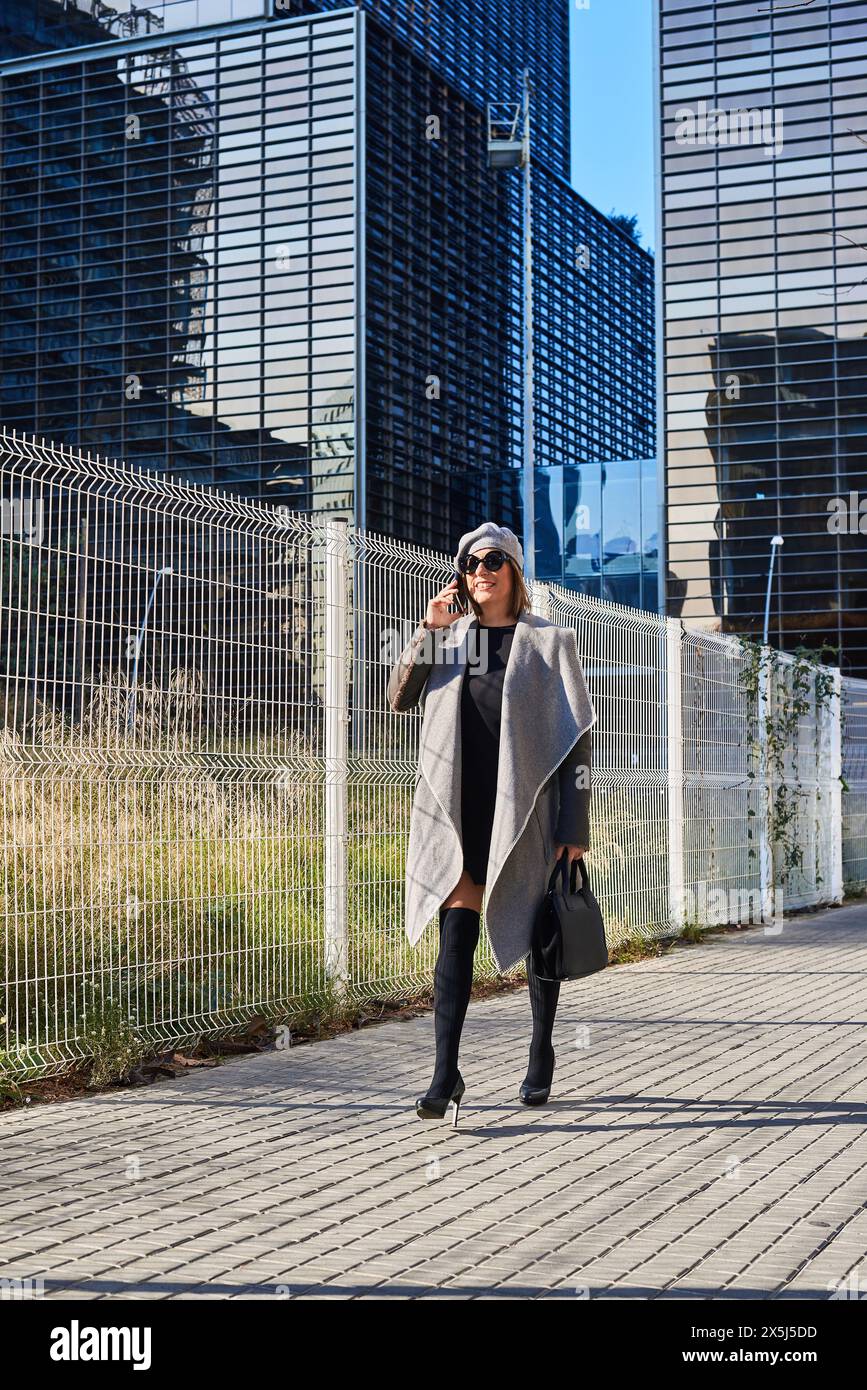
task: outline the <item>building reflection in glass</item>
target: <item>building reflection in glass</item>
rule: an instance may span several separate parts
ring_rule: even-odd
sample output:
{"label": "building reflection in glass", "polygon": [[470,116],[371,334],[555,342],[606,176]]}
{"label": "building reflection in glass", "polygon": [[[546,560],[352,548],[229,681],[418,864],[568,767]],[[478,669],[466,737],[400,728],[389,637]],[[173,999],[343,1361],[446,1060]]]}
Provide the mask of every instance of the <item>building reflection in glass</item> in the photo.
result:
{"label": "building reflection in glass", "polygon": [[[657,475],[655,458],[559,466],[536,469],[537,577],[607,600],[656,612],[658,598],[657,557]],[[562,549],[557,541],[560,535],[565,538]]]}
{"label": "building reflection in glass", "polygon": [[[772,536],[783,535],[772,591],[770,641],[781,648],[835,649],[847,674],[867,675],[867,561],[858,524],[838,532],[828,527],[834,499],[867,499],[867,14],[863,0],[807,5],[684,4],[682,0],[657,0],[660,24],[661,180],[665,413],[667,611],[697,625],[761,636]],[[696,112],[703,101],[710,111],[755,111],[783,139],[769,141],[760,127],[734,141],[684,137],[683,112]]]}
{"label": "building reflection in glass", "polygon": [[70,53],[40,60],[38,49],[51,39],[61,48],[60,12],[50,34],[0,30],[0,60],[29,45],[35,56],[1,72],[4,117],[0,139],[4,260],[0,276],[0,404],[4,424],[98,452],[169,476],[305,510],[352,513],[354,498],[355,254],[355,19],[332,16],[238,34],[172,42],[136,11],[136,27],[112,48],[72,50],[72,45],[117,29],[103,5],[95,17],[71,6],[66,15]]}
{"label": "building reflection in glass", "polygon": [[[707,440],[715,464],[718,505],[710,549],[710,581],[714,608],[723,628],[736,630],[755,621],[764,604],[770,537],[779,532],[785,538],[779,580],[782,630],[798,637],[810,631],[827,629],[827,610],[838,610],[842,591],[863,610],[867,578],[860,534],[828,531],[827,499],[848,496],[862,482],[867,415],[864,343],[837,340],[818,330],[781,331],[775,335],[726,335],[709,346],[716,384],[707,401]],[[836,400],[827,392],[830,381],[837,382]]]}

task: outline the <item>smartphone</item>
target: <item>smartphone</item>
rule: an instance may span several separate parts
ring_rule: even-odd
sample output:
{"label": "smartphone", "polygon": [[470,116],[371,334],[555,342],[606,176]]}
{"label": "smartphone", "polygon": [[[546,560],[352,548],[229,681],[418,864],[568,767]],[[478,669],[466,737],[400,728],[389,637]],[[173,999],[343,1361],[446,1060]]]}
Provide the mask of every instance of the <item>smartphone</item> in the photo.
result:
{"label": "smartphone", "polygon": [[458,585],[456,599],[458,610],[464,616],[467,612],[467,600],[465,582],[463,575],[459,571],[453,570],[453,583],[456,579]]}

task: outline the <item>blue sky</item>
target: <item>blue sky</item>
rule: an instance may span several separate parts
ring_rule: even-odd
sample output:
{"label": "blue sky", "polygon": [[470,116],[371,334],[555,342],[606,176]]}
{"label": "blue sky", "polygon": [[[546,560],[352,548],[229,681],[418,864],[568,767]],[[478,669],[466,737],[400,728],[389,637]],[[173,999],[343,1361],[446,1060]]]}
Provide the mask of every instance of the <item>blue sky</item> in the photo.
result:
{"label": "blue sky", "polygon": [[652,49],[652,0],[589,0],[589,8],[579,8],[575,0],[570,0],[572,79],[572,183],[579,192],[606,215],[614,211],[638,215],[642,247],[655,249],[653,172]]}

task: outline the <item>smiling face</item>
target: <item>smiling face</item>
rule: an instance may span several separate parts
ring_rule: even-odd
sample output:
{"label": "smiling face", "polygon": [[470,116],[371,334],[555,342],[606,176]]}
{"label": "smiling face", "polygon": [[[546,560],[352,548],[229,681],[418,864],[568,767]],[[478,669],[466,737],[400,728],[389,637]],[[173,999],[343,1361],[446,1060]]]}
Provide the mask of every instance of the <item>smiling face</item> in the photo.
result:
{"label": "smiling face", "polygon": [[[513,578],[511,565],[507,559],[498,571],[491,572],[481,563],[473,574],[467,573],[465,577],[469,595],[484,615],[491,613],[504,614],[511,610],[513,595]],[[483,558],[489,551],[499,549],[494,546],[473,550],[472,554]]]}

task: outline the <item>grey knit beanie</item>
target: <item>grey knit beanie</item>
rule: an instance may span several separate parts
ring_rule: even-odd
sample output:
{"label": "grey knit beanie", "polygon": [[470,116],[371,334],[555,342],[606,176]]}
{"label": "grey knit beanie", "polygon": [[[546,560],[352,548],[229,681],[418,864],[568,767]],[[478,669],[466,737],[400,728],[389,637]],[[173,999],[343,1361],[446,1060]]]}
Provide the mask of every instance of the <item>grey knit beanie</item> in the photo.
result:
{"label": "grey knit beanie", "polygon": [[481,549],[498,547],[517,562],[519,569],[523,570],[523,550],[517,536],[509,528],[499,526],[489,521],[483,523],[473,531],[466,533],[461,537],[455,558],[455,567],[460,569],[460,561],[463,556]]}

